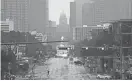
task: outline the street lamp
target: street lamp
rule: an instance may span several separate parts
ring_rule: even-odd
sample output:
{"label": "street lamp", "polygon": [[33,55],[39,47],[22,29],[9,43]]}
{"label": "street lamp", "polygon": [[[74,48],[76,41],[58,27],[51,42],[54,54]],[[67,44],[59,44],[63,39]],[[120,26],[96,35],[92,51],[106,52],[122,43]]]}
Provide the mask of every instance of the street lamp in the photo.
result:
{"label": "street lamp", "polygon": [[11,67],[11,63],[8,63],[8,67],[9,73],[10,74]]}

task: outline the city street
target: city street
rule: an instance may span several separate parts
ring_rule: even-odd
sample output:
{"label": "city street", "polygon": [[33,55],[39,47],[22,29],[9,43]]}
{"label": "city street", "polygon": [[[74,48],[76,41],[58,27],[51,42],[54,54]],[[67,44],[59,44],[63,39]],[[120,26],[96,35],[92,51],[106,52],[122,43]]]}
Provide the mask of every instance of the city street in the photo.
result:
{"label": "city street", "polygon": [[1,18],[0,23],[1,21],[1,67],[1,80],[95,80],[99,79],[104,80],[132,80],[132,0],[1,0],[1,8],[0,12]]}
{"label": "city street", "polygon": [[[83,66],[78,66],[74,64],[71,64],[68,59],[58,58],[52,58],[48,60],[46,64],[46,65],[41,66],[37,66],[35,70],[34,69],[35,73],[35,78],[33,79],[37,80],[35,79],[40,80],[46,80],[44,79],[51,80],[87,80],[94,79],[94,80],[96,79],[95,76],[89,75],[91,74],[86,73],[86,71]],[[49,71],[49,76],[48,73],[48,69]]]}

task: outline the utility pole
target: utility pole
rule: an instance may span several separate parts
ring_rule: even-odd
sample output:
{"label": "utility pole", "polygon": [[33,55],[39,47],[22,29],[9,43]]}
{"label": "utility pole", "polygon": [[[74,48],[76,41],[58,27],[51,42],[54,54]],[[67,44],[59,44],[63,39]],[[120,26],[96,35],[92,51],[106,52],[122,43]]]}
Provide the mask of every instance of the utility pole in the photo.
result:
{"label": "utility pole", "polygon": [[[25,33],[26,38],[25,36],[26,39],[26,42],[28,42],[28,33]],[[28,52],[28,44],[26,44],[26,56]]]}
{"label": "utility pole", "polygon": [[124,71],[123,73],[124,69],[124,57],[123,50],[122,45],[123,47],[122,40],[122,30],[121,32],[122,27],[122,23],[121,22],[119,26],[121,27],[119,27],[120,37],[120,52],[121,64],[121,79],[124,80]]}

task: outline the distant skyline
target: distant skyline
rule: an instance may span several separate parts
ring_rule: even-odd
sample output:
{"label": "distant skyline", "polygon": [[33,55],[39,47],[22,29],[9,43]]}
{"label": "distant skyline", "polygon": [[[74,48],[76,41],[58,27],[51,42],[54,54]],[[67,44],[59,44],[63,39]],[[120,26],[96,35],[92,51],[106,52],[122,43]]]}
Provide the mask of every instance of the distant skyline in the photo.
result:
{"label": "distant skyline", "polygon": [[56,21],[57,24],[59,24],[59,20],[60,14],[63,10],[65,12],[68,20],[67,22],[69,23],[70,11],[70,2],[75,1],[73,0],[49,0],[49,20]]}

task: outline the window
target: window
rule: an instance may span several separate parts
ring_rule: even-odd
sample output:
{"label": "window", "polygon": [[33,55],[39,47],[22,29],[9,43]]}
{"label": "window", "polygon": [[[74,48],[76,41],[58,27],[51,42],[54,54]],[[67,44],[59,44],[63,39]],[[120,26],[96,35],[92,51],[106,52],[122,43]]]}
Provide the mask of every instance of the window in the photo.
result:
{"label": "window", "polygon": [[130,23],[123,23],[121,26],[121,32],[124,33],[130,33],[131,32],[131,28],[129,24]]}

